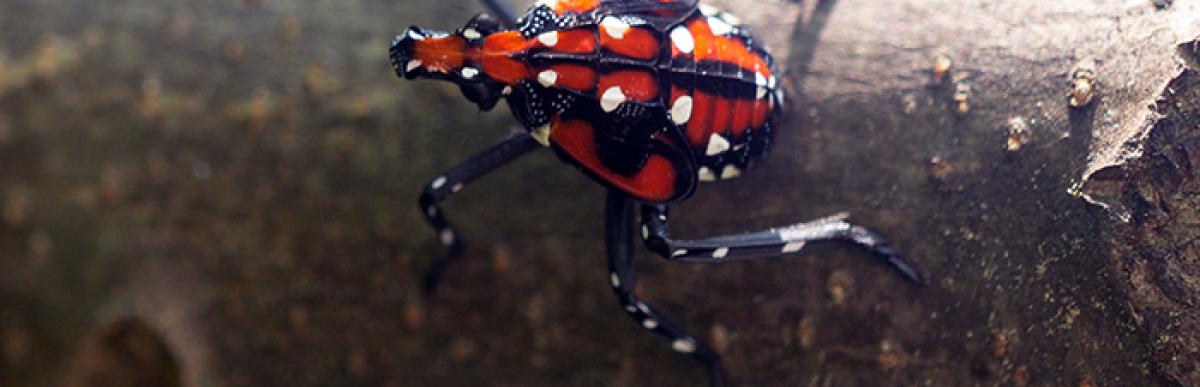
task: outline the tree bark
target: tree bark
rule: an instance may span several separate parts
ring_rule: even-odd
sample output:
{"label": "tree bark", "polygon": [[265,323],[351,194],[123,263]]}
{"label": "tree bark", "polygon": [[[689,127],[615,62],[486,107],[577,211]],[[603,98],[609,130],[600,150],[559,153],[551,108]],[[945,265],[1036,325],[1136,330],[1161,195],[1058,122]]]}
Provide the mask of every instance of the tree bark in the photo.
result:
{"label": "tree bark", "polygon": [[[433,297],[420,296],[420,274],[441,250],[414,205],[422,183],[516,128],[505,109],[478,115],[450,84],[397,81],[386,63],[384,43],[409,24],[452,31],[480,8],[472,2],[186,2],[0,1],[0,385],[96,385],[179,376],[182,385],[607,386],[693,386],[705,383],[703,370],[632,325],[609,292],[602,250],[602,188],[542,151],[471,185],[445,205],[449,217],[461,230],[468,250]],[[673,208],[673,232],[685,238],[756,229],[849,211],[854,221],[883,233],[933,279],[928,287],[908,284],[853,246],[819,245],[780,259],[706,266],[664,262],[640,250],[641,295],[722,350],[731,382],[743,386],[848,385],[1200,385],[1200,271],[1195,170],[1200,153],[1200,4],[1196,1],[829,0],[804,3],[725,1],[774,47],[788,69],[789,107],[770,157],[734,181],[702,186],[694,198]],[[128,372],[97,370],[128,362]]]}

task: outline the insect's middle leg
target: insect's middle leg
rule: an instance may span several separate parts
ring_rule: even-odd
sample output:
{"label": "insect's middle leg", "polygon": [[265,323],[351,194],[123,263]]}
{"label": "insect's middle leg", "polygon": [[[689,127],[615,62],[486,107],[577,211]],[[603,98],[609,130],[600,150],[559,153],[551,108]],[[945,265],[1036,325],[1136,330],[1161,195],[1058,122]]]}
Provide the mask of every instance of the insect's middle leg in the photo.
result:
{"label": "insect's middle leg", "polygon": [[871,252],[907,279],[916,283],[925,283],[925,278],[913,265],[904,259],[879,235],[863,227],[846,221],[847,214],[843,214],[777,228],[745,233],[712,237],[696,240],[672,240],[668,230],[668,208],[663,205],[643,205],[641,213],[643,238],[648,248],[666,259],[714,263],[730,260],[744,260],[782,255],[799,251],[807,244],[813,242],[841,240],[856,243]]}
{"label": "insect's middle leg", "polygon": [[464,185],[481,176],[488,173],[518,157],[542,146],[528,134],[518,133],[478,153],[431,180],[425,187],[419,199],[420,211],[437,234],[440,241],[449,250],[447,254],[435,260],[423,279],[423,287],[427,294],[434,291],[446,268],[461,252],[462,245],[460,236],[449,223],[438,203],[462,189]]}
{"label": "insect's middle leg", "polygon": [[605,240],[610,272],[610,283],[625,312],[643,329],[667,340],[674,351],[683,354],[692,356],[704,363],[709,369],[711,387],[724,386],[720,357],[710,346],[700,339],[688,333],[649,303],[638,298],[634,291],[636,282],[636,274],[634,266],[634,225],[633,203],[622,193],[610,190],[606,203]]}

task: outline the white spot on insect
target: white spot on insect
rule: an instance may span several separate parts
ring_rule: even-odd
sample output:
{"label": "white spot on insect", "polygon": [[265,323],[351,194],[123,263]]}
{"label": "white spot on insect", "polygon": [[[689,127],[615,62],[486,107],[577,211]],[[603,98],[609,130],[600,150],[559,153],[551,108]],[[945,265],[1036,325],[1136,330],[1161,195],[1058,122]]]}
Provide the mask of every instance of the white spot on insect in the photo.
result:
{"label": "white spot on insect", "polygon": [[716,133],[712,133],[708,142],[706,152],[706,156],[714,156],[727,151],[730,147],[730,143],[722,136]]}
{"label": "white spot on insect", "polygon": [[682,353],[691,353],[695,351],[696,344],[694,340],[690,338],[681,338],[673,341],[671,346],[673,350]]}
{"label": "white spot on insect", "polygon": [[550,136],[552,129],[550,122],[546,124],[537,128],[530,132],[530,136],[534,138],[536,141],[544,146],[550,146]]}
{"label": "white spot on insect", "polygon": [[473,28],[468,28],[462,31],[462,36],[468,39],[473,40],[481,38],[482,36],[478,31]]}
{"label": "white spot on insect", "polygon": [[439,67],[435,66],[431,64],[426,67],[426,71],[436,73],[445,73],[445,71]]}
{"label": "white spot on insect", "polygon": [[463,67],[460,71],[461,76],[466,79],[472,79],[479,74],[479,70],[473,67]]}
{"label": "white spot on insect", "polygon": [[764,87],[768,86],[768,81],[766,77],[760,72],[755,72],[755,84],[760,87]]}
{"label": "white spot on insect", "polygon": [[410,39],[417,40],[423,40],[425,37],[418,32],[414,30],[409,30],[408,32],[408,36]]}
{"label": "white spot on insect", "polygon": [[646,314],[650,314],[650,312],[649,308],[644,302],[640,301],[637,302],[637,307],[642,313]]}
{"label": "white spot on insect", "polygon": [[454,184],[451,188],[451,192],[456,193],[460,191],[461,191],[464,186],[462,182]]}
{"label": "white spot on insect", "polygon": [[723,179],[728,179],[735,178],[741,175],[741,170],[735,166],[731,164],[724,167],[720,176]]}
{"label": "white spot on insect", "polygon": [[634,313],[638,310],[637,309],[634,305],[627,305],[626,304],[625,309],[628,313]]}
{"label": "white spot on insect", "polygon": [[604,91],[601,97],[600,104],[604,112],[612,112],[622,103],[626,101],[626,96],[618,86],[613,86]]}
{"label": "white spot on insect", "polygon": [[685,27],[681,25],[672,30],[669,36],[676,49],[682,53],[687,54],[692,52],[695,44],[694,39],[690,31]]}
{"label": "white spot on insect", "polygon": [[658,323],[656,320],[652,319],[646,319],[642,321],[642,323],[643,327],[648,330],[652,330],[658,327]]}
{"label": "white spot on insect", "polygon": [[702,14],[706,16],[713,16],[717,15],[720,11],[715,7],[709,4],[700,4],[698,7]]}
{"label": "white spot on insect", "polygon": [[406,72],[411,72],[417,69],[422,65],[422,61],[421,60],[413,59],[408,62],[406,66]]}
{"label": "white spot on insect", "polygon": [[777,85],[777,80],[776,76],[773,75],[768,78],[767,85],[768,88],[775,89]]}
{"label": "white spot on insect", "polygon": [[621,281],[620,283],[620,278],[616,272],[610,274],[610,280],[612,287],[616,288],[620,287]]}
{"label": "white spot on insect", "polygon": [[678,249],[674,251],[673,251],[671,255],[673,257],[677,257],[682,256],[688,253],[688,250],[684,249]]}
{"label": "white spot on insect", "polygon": [[693,109],[693,100],[691,96],[684,95],[676,99],[673,103],[670,112],[671,120],[677,125],[682,125],[687,123],[690,119]]}
{"label": "white spot on insect", "polygon": [[644,225],[643,225],[641,229],[642,237],[644,239],[649,239],[649,231],[648,226]]}
{"label": "white spot on insect", "polygon": [[791,253],[796,252],[800,250],[804,247],[806,243],[802,241],[796,241],[794,242],[790,242],[784,245],[781,250],[782,253]]}
{"label": "white spot on insect", "polygon": [[710,182],[715,181],[716,177],[711,169],[702,166],[698,169],[697,173],[699,181]]}
{"label": "white spot on insect", "polygon": [[548,47],[553,47],[557,44],[558,40],[558,31],[550,31],[538,35],[537,40],[542,44]]}
{"label": "white spot on insect", "polygon": [[720,18],[714,17],[709,17],[707,20],[710,30],[714,36],[721,36],[726,35],[733,32],[733,27]]}
{"label": "white spot on insect", "polygon": [[739,25],[743,23],[737,16],[732,14],[728,12],[723,12],[719,15],[722,19],[732,25]]}
{"label": "white spot on insect", "polygon": [[435,190],[440,189],[447,182],[447,178],[444,176],[440,176],[436,178],[431,182],[430,187],[431,188]]}
{"label": "white spot on insect", "polygon": [[[811,237],[810,233],[804,231],[793,227],[778,229],[779,239],[784,242],[791,241],[802,241],[803,239]],[[834,217],[826,218],[819,220],[823,223],[826,222],[830,222],[827,226],[832,229],[841,230],[849,230],[848,224],[845,223],[835,216]],[[838,224],[839,221],[842,224]]]}
{"label": "white spot on insect", "polygon": [[756,90],[756,99],[762,99],[766,96],[767,92],[767,88],[765,87],[758,87]]}
{"label": "white spot on insect", "polygon": [[539,73],[537,77],[539,83],[545,87],[549,87],[553,86],[556,82],[558,77],[558,73],[550,68]]}
{"label": "white spot on insect", "polygon": [[600,23],[601,28],[605,31],[605,33],[614,39],[622,39],[630,28],[629,24],[617,17],[607,16]]}
{"label": "white spot on insect", "polygon": [[722,247],[713,251],[712,256],[714,258],[723,258],[727,256],[729,252],[729,248],[727,247]]}
{"label": "white spot on insect", "polygon": [[452,245],[455,240],[455,236],[452,230],[448,229],[445,229],[440,232],[440,240],[444,246],[448,246]]}
{"label": "white spot on insect", "polygon": [[501,91],[501,95],[502,95],[506,96],[511,95],[512,91],[513,90],[511,86],[507,86],[507,84]]}

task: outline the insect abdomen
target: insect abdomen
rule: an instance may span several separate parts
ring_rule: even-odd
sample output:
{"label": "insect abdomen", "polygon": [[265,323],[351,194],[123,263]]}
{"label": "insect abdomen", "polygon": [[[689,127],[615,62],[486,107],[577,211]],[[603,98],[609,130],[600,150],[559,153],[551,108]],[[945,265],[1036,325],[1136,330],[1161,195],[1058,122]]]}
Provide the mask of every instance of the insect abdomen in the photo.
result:
{"label": "insect abdomen", "polygon": [[698,176],[702,182],[739,176],[752,160],[764,154],[772,140],[771,122],[778,105],[776,73],[772,67],[771,58],[762,48],[755,45],[752,37],[745,31],[719,16],[698,12],[668,32],[671,41],[669,67],[672,81],[670,99],[664,102],[671,120],[680,125],[699,165]]}
{"label": "insect abdomen", "polygon": [[[655,117],[677,133],[674,137],[687,142],[699,181],[710,181],[738,176],[753,160],[763,155],[773,141],[772,122],[782,98],[771,56],[728,14],[717,14],[702,7],[671,23],[656,25],[634,15],[589,13],[585,17],[567,12],[562,15],[531,9],[520,35],[510,36],[499,51],[507,54],[490,62],[498,63],[521,62],[525,70],[514,73],[511,69],[492,78],[512,83],[521,89],[520,103],[509,102],[515,113],[532,132],[540,129],[554,117],[578,104],[594,104],[605,117],[594,117],[594,122],[603,131],[602,122],[635,122]],[[490,66],[486,55],[490,42],[484,42],[483,71],[502,73],[500,65]],[[488,38],[499,41],[501,33]]]}

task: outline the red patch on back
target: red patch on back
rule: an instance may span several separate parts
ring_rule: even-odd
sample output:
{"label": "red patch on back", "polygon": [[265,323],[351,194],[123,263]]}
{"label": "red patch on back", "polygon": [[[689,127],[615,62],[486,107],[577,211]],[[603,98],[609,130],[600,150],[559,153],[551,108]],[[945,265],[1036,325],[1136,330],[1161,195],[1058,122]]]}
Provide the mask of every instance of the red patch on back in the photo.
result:
{"label": "red patch on back", "polygon": [[551,8],[558,14],[561,15],[567,12],[572,12],[581,13],[595,9],[600,4],[601,0],[557,0]]}
{"label": "red patch on back", "polygon": [[749,50],[739,39],[722,36],[714,36],[705,19],[697,18],[686,25],[694,38],[694,50],[693,54],[696,60],[717,60],[734,65],[751,72],[759,72],[765,77],[771,77],[771,72],[765,60],[759,55]]}
{"label": "red patch on back", "polygon": [[[728,132],[729,128],[730,120],[732,116],[732,111],[733,104],[731,100],[727,98],[717,97],[714,102],[713,106],[712,123],[710,129],[712,133],[723,134]],[[709,136],[704,137],[707,140]]]}
{"label": "red patch on back", "polygon": [[490,78],[506,84],[516,84],[519,80],[526,79],[531,76],[528,66],[524,63],[511,58],[514,54],[526,51],[532,47],[533,43],[515,31],[504,31],[487,36],[482,44],[479,61],[482,69]]}
{"label": "red patch on back", "polygon": [[716,102],[720,102],[719,98],[697,89],[693,91],[693,109],[687,129],[687,135],[689,143],[695,147],[705,146],[711,132],[711,118]]}
{"label": "red patch on back", "polygon": [[637,199],[652,202],[664,202],[677,196],[676,188],[677,170],[666,157],[658,154],[651,154],[641,169],[632,176],[624,176],[616,173],[605,167],[598,155],[598,146],[595,141],[594,129],[590,123],[582,120],[570,120],[562,121],[557,116],[552,120],[551,141],[560,149],[597,177]]}
{"label": "red patch on back", "polygon": [[550,66],[549,69],[553,71],[557,74],[554,86],[579,91],[585,91],[589,90],[596,85],[596,74],[594,69],[589,66],[577,64],[565,63]]}
{"label": "red patch on back", "polygon": [[461,37],[453,35],[449,35],[441,37],[429,37],[414,41],[413,59],[420,60],[424,66],[438,69],[445,73],[455,71],[462,67],[465,61],[467,47],[465,40]]}
{"label": "red patch on back", "polygon": [[653,59],[658,52],[659,46],[659,41],[656,35],[645,28],[635,27],[631,27],[619,38],[615,38],[606,31],[603,25],[601,25],[601,30],[599,34],[601,46],[616,54],[634,59],[647,60]]}
{"label": "red patch on back", "polygon": [[768,116],[770,106],[768,98],[754,100],[752,120],[752,127],[759,128],[764,125]]}
{"label": "red patch on back", "polygon": [[636,70],[620,70],[603,74],[600,78],[597,90],[597,94],[596,98],[600,99],[604,92],[614,86],[619,87],[626,99],[634,101],[646,102],[658,97],[658,91],[659,87],[653,75],[646,71]]}
{"label": "red patch on back", "polygon": [[733,114],[730,128],[731,132],[731,136],[735,139],[740,139],[750,128],[753,113],[752,108],[753,101],[744,99],[737,99],[734,103],[733,110]]}
{"label": "red patch on back", "polygon": [[555,52],[573,54],[588,54],[594,52],[596,47],[596,41],[594,32],[590,29],[578,28],[577,29],[563,30],[557,31],[554,44],[553,46],[548,46],[539,41],[539,47],[547,48]]}

